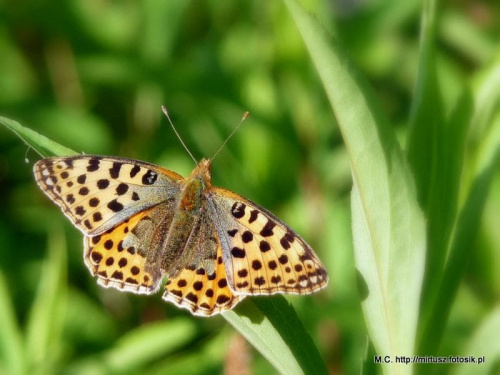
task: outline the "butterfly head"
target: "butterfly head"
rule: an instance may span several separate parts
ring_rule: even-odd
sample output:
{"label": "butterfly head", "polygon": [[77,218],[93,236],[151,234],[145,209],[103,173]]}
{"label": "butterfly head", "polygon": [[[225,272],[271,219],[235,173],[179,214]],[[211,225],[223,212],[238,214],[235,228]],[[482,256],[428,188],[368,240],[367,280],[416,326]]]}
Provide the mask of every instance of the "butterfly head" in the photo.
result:
{"label": "butterfly head", "polygon": [[212,160],[211,159],[207,159],[203,158],[197,166],[192,172],[190,177],[193,178],[201,179],[207,186],[210,186],[211,182],[211,164]]}

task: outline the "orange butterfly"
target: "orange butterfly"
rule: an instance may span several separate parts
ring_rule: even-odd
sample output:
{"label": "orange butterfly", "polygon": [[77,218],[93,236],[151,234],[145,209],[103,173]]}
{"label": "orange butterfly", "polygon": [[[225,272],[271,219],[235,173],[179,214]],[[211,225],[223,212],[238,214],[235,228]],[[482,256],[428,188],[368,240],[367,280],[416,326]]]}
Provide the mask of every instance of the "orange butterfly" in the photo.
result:
{"label": "orange butterfly", "polygon": [[187,179],[171,171],[149,163],[116,157],[84,155],[41,159],[34,166],[35,179],[41,188],[62,210],[71,221],[84,235],[84,261],[93,275],[97,275],[99,284],[136,293],[151,294],[158,290],[163,275],[168,277],[163,298],[200,316],[210,316],[232,308],[247,295],[268,295],[277,293],[308,294],[325,287],[328,281],[327,271],[310,246],[298,235],[270,212],[245,198],[227,190],[211,186],[211,160],[203,159]]}

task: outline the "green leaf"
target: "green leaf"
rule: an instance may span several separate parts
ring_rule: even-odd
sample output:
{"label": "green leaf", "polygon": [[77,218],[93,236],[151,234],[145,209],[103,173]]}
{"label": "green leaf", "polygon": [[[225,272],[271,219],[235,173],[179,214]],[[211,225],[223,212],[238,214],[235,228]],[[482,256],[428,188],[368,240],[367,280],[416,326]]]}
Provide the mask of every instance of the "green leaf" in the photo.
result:
{"label": "green leaf", "polygon": [[[415,186],[405,158],[387,121],[383,116],[372,92],[363,79],[348,62],[348,58],[337,42],[326,35],[324,29],[293,0],[284,0],[298,27],[318,71],[343,136],[350,159],[354,184],[352,195],[353,232],[356,264],[368,288],[368,295],[362,305],[370,336],[378,354],[391,356],[402,355],[411,356],[414,352],[415,339],[419,312],[419,300],[424,267],[426,236],[424,219],[417,203]],[[387,373],[412,371],[412,366],[399,367],[395,364],[383,366]]]}
{"label": "green leaf", "polygon": [[14,307],[11,300],[7,284],[3,274],[0,269],[0,373],[18,375],[25,373],[25,363],[23,359],[23,350],[22,335],[15,317]]}
{"label": "green leaf", "polygon": [[480,219],[486,202],[494,173],[498,168],[498,161],[500,150],[500,112],[498,105],[500,101],[500,57],[499,55],[492,65],[480,78],[477,90],[473,95],[476,109],[471,121],[471,138],[474,150],[469,153],[466,159],[472,161],[470,185],[465,191],[467,192],[465,201],[459,213],[458,220],[454,229],[448,258],[442,280],[440,284],[434,308],[420,345],[424,349],[432,353],[436,350],[444,331],[446,322],[461,279],[464,273],[471,255],[471,249],[475,248],[474,243],[481,223]]}
{"label": "green leaf", "polygon": [[[215,334],[211,335],[203,340],[203,346],[190,347],[189,351],[185,351],[180,355],[176,355],[170,356],[155,364],[147,368],[147,375],[177,374],[190,375],[202,375],[216,373],[221,373],[223,368],[227,370],[224,366],[228,356],[227,352],[220,348],[226,348],[231,345],[232,340],[228,339],[228,329],[224,329]],[[241,363],[236,363],[236,366],[241,366]]]}
{"label": "green leaf", "polygon": [[[442,302],[438,297],[445,268],[445,261],[451,247],[452,233],[457,217],[458,198],[467,131],[469,127],[472,109],[472,101],[470,90],[464,90],[453,111],[442,130],[446,136],[440,141],[438,157],[435,161],[440,172],[432,177],[435,182],[433,192],[427,204],[428,215],[428,245],[426,271],[426,277],[421,308],[421,319],[419,327],[419,353],[423,355],[433,355],[440,344],[436,334],[438,332],[433,328],[429,329],[429,321],[435,319],[436,310],[442,310]],[[424,372],[426,366],[422,364],[422,369]],[[439,321],[440,325],[444,326],[443,321]]]}
{"label": "green leaf", "polygon": [[26,342],[27,358],[29,358],[30,373],[37,374],[50,374],[54,372],[55,366],[63,349],[61,338],[64,322],[64,312],[66,300],[66,243],[63,230],[57,228],[49,233],[48,256],[43,265],[40,283],[36,297],[29,314],[26,332]]}
{"label": "green leaf", "polygon": [[94,355],[88,358],[75,363],[69,368],[68,372],[74,374],[97,374],[120,373],[134,373],[139,370],[144,368],[151,362],[165,357],[179,349],[185,346],[195,338],[197,333],[196,323],[192,319],[184,318],[177,318],[166,321],[151,323],[140,327],[128,333],[116,341],[116,343],[113,347],[99,355]]}
{"label": "green leaf", "polygon": [[12,131],[28,145],[45,158],[46,157],[51,155],[64,156],[74,155],[78,153],[57,143],[38,133],[28,128],[24,127],[17,122],[13,120],[0,116],[0,123],[2,124]]}
{"label": "green leaf", "polygon": [[103,356],[106,367],[118,372],[122,372],[131,368],[138,367],[149,361],[162,357],[180,348],[193,340],[197,332],[196,324],[192,319],[184,318],[178,318],[163,322],[152,323],[132,331],[118,340],[115,347]]}
{"label": "green leaf", "polygon": [[460,354],[464,357],[473,356],[477,361],[483,359],[483,363],[476,362],[476,364],[472,363],[465,363],[457,366],[456,375],[481,374],[493,374],[498,372],[500,364],[500,340],[498,340],[498,334],[500,331],[500,306],[496,306],[486,317],[473,336],[466,350]]}
{"label": "green leaf", "polygon": [[275,296],[271,298],[253,298],[252,301],[246,300],[236,307],[235,311],[227,312],[221,315],[236,329],[282,374],[324,374],[328,372],[322,359],[311,338],[298,318],[295,311],[283,296]]}
{"label": "green leaf", "polygon": [[422,31],[419,69],[410,120],[410,130],[407,145],[408,160],[415,178],[420,205],[427,212],[428,223],[427,227],[429,232],[426,264],[426,269],[431,277],[442,271],[446,249],[447,234],[451,228],[450,223],[445,228],[444,221],[449,222],[442,217],[450,212],[449,206],[454,200],[442,199],[444,194],[449,194],[448,188],[457,189],[456,178],[446,184],[446,168],[443,172],[443,163],[445,159],[442,154],[443,148],[447,141],[444,128],[445,124],[442,101],[436,68],[436,53],[434,43],[436,27],[435,13],[436,3],[432,0],[424,1],[424,8],[422,18]]}
{"label": "green leaf", "polygon": [[[440,282],[443,275],[445,261],[449,247],[451,233],[456,217],[465,138],[472,109],[470,96],[467,91],[461,96],[449,120],[445,122],[445,117],[437,71],[435,42],[437,5],[435,0],[426,0],[423,7],[421,45],[419,69],[410,120],[410,131],[407,144],[408,160],[415,178],[420,204],[427,219],[427,248],[426,263],[421,305],[422,316],[419,328],[421,334],[433,313]],[[421,350],[421,354],[434,354],[426,344]]]}

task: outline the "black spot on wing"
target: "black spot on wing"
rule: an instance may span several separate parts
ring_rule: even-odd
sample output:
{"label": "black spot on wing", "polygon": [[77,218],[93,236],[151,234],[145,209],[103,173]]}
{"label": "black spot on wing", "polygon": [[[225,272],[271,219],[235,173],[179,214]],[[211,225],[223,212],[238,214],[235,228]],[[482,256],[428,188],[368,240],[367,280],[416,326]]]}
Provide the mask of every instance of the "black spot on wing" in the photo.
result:
{"label": "black spot on wing", "polygon": [[123,195],[128,191],[129,187],[128,185],[124,183],[120,183],[116,188],[116,194],[119,195]]}
{"label": "black spot on wing", "polygon": [[182,291],[178,290],[170,290],[169,292],[178,297],[182,297],[183,296]]}
{"label": "black spot on wing", "polygon": [[281,264],[286,264],[288,262],[288,258],[286,254],[282,254],[278,259]]}
{"label": "black spot on wing", "polygon": [[114,179],[116,179],[119,177],[121,166],[122,168],[123,163],[119,162],[113,162],[113,164],[112,168],[109,169],[110,177]]}
{"label": "black spot on wing", "polygon": [[130,173],[130,177],[133,178],[134,178],[141,169],[138,165],[136,165],[131,169]]}
{"label": "black spot on wing", "polygon": [[96,207],[98,206],[100,202],[98,198],[94,197],[89,200],[89,206],[92,207]]}
{"label": "black spot on wing", "polygon": [[232,215],[236,218],[242,218],[245,214],[246,205],[243,203],[239,202],[235,202],[232,207],[231,210]]}
{"label": "black spot on wing", "polygon": [[266,282],[264,278],[264,277],[260,276],[262,277],[258,277],[254,279],[254,284],[258,286],[264,285]]}
{"label": "black spot on wing", "polygon": [[155,183],[157,179],[158,176],[157,173],[151,170],[149,170],[143,175],[142,179],[142,183],[145,185],[151,185]]}
{"label": "black spot on wing", "polygon": [[76,206],[75,213],[76,215],[83,216],[86,212],[86,211],[83,206],[78,206],[77,208]]}
{"label": "black spot on wing", "polygon": [[253,234],[249,231],[245,231],[242,235],[242,239],[244,243],[246,243],[251,242],[253,238]]}
{"label": "black spot on wing", "polygon": [[137,280],[134,279],[130,277],[128,277],[125,281],[128,283],[134,284],[138,284]]}
{"label": "black spot on wing", "polygon": [[97,187],[101,190],[105,189],[109,186],[109,182],[110,183],[108,179],[101,179],[97,181]]}
{"label": "black spot on wing", "polygon": [[260,212],[256,210],[252,210],[250,216],[249,221],[247,222],[251,223],[254,222],[257,218],[259,213]]}
{"label": "black spot on wing", "polygon": [[258,260],[254,260],[252,263],[252,267],[254,270],[258,270],[262,268],[262,263]]}
{"label": "black spot on wing", "polygon": [[273,235],[274,234],[273,229],[276,225],[272,220],[268,219],[268,221],[260,232],[260,234],[264,237],[269,237]]}
{"label": "black spot on wing", "polygon": [[237,247],[233,247],[231,251],[232,256],[236,258],[243,258],[247,255],[246,254],[245,250]]}
{"label": "black spot on wing", "polygon": [[118,263],[121,269],[122,268],[126,266],[128,262],[126,258],[121,258]]}
{"label": "black spot on wing", "polygon": [[291,246],[289,242],[286,238],[286,236],[285,236],[281,238],[280,241],[281,246],[286,250],[288,250]]}
{"label": "black spot on wing", "polygon": [[88,172],[92,172],[98,170],[99,168],[100,162],[100,158],[94,158],[96,157],[89,159],[87,169]]}
{"label": "black spot on wing", "polygon": [[192,292],[188,293],[185,297],[185,298],[194,303],[197,303],[198,301],[198,297],[194,294]]}
{"label": "black spot on wing", "polygon": [[278,275],[276,276],[272,276],[271,278],[271,282],[275,284],[277,284],[281,281],[281,277]]}
{"label": "black spot on wing", "polygon": [[248,275],[248,271],[245,269],[240,270],[238,272],[238,276],[242,278],[244,278]]}
{"label": "black spot on wing", "polygon": [[108,203],[107,207],[114,212],[120,212],[124,207],[116,198]]}
{"label": "black spot on wing", "polygon": [[88,195],[90,191],[89,190],[87,187],[82,187],[81,189],[80,187],[78,194],[82,196]]}
{"label": "black spot on wing", "polygon": [[260,240],[259,248],[261,252],[266,252],[272,249],[270,245],[267,241],[263,240],[261,242]]}
{"label": "black spot on wing", "polygon": [[230,299],[228,296],[223,295],[219,295],[216,300],[217,304],[221,305],[231,300]]}
{"label": "black spot on wing", "polygon": [[103,257],[99,252],[93,251],[91,254],[91,256],[92,260],[96,263],[100,263]]}

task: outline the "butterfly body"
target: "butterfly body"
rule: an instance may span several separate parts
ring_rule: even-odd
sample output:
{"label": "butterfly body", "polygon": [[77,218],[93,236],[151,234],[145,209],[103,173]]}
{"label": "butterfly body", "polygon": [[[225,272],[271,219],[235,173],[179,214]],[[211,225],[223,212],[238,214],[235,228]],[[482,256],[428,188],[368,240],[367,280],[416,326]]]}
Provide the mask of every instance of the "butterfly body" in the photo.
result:
{"label": "butterfly body", "polygon": [[42,189],[63,211],[76,227],[84,233],[84,262],[101,285],[138,293],[149,294],[157,290],[164,275],[168,277],[163,298],[200,316],[210,316],[230,309],[247,295],[262,295],[278,293],[309,294],[322,288],[328,283],[328,276],[320,260],[305,241],[271,213],[258,205],[232,192],[211,185],[210,160],[203,159],[188,178],[184,178],[172,171],[142,161],[113,157],[85,155],[81,156],[42,159],[34,165],[35,178]]}

